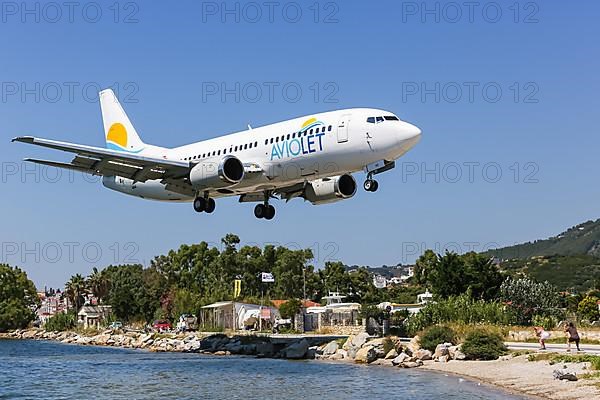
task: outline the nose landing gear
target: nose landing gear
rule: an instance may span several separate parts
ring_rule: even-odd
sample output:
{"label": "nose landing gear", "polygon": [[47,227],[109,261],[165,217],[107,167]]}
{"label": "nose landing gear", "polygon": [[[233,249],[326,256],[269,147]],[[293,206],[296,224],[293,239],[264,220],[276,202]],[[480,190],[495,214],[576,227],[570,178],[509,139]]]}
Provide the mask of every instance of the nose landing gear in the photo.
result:
{"label": "nose landing gear", "polygon": [[208,197],[208,193],[205,193],[204,197],[196,197],[193,203],[194,210],[197,212],[202,212],[211,213],[215,211],[216,205],[216,204],[213,198]]}

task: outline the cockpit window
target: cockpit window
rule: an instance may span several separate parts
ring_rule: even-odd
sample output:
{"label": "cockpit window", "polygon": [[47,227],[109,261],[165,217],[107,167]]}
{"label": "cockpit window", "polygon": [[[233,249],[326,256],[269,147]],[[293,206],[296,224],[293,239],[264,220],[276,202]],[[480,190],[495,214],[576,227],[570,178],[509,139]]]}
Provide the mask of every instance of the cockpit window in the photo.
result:
{"label": "cockpit window", "polygon": [[368,117],[367,120],[368,123],[375,123],[375,117]]}
{"label": "cockpit window", "polygon": [[376,117],[376,119],[377,123],[382,122],[384,121],[383,117],[380,116]]}
{"label": "cockpit window", "polygon": [[399,121],[399,118],[395,116],[384,116],[385,120],[392,121]]}

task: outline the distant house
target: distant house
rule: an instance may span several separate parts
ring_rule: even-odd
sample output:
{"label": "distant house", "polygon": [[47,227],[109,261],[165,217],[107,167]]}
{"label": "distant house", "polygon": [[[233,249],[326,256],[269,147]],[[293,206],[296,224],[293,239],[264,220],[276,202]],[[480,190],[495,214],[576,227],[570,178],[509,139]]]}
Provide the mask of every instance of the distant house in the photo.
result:
{"label": "distant house", "polygon": [[203,306],[200,315],[200,329],[208,329],[237,330],[258,329],[261,316],[263,328],[271,326],[273,320],[279,317],[279,313],[277,309],[273,307],[265,306],[261,307],[260,305],[229,301],[223,301]]}
{"label": "distant house", "polygon": [[432,295],[427,289],[426,292],[421,294],[417,295],[418,301],[418,303],[423,305],[428,303],[432,301],[433,297],[433,293]]}
{"label": "distant house", "polygon": [[82,324],[84,328],[100,328],[112,313],[112,307],[108,305],[85,305],[81,307],[78,313],[78,324]]}

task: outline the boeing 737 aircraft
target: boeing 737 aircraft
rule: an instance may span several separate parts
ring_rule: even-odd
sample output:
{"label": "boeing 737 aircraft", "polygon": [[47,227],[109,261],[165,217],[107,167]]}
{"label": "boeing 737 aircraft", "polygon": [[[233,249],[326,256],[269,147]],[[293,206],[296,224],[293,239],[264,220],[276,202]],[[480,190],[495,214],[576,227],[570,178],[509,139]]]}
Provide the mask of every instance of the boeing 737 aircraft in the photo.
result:
{"label": "boeing 737 aircraft", "polygon": [[28,158],[24,160],[44,165],[64,168],[102,176],[103,185],[110,189],[142,198],[163,201],[193,202],[194,211],[212,213],[215,209],[215,199],[227,196],[239,196],[239,202],[258,202],[253,212],[257,218],[273,219],[276,210],[269,201],[276,196],[287,201],[298,196],[316,205],[334,202],[350,198],[355,194],[357,186],[354,177],[350,174],[363,170],[366,174],[364,190],[375,192],[379,186],[372,176],[394,168],[396,160],[413,147],[420,139],[421,131],[415,126],[401,120],[390,112],[378,109],[364,108],[345,109],[302,117],[227,135],[175,148],[166,148],[144,144],[111,89],[99,93],[107,149],[26,136],[12,140],[75,153],[74,159],[69,163]]}

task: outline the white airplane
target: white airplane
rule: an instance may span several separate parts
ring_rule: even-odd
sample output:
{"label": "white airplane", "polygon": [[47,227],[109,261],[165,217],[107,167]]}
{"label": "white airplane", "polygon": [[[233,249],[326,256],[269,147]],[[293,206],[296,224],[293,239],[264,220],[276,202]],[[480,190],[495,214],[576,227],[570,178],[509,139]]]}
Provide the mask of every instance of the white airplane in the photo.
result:
{"label": "white airplane", "polygon": [[193,202],[194,211],[212,213],[215,209],[215,199],[228,196],[239,196],[239,202],[258,202],[253,212],[257,218],[273,219],[276,209],[268,202],[276,196],[287,201],[298,196],[315,204],[324,204],[350,198],[355,194],[357,186],[354,177],[350,174],[363,170],[366,174],[364,190],[374,192],[379,186],[372,176],[394,168],[396,160],[413,147],[420,140],[421,132],[417,127],[401,120],[390,112],[378,109],[362,108],[345,109],[301,117],[253,129],[249,126],[247,130],[175,148],[166,148],[144,144],[111,89],[99,93],[107,149],[26,136],[12,140],[75,153],[74,159],[69,163],[28,158],[24,160],[44,165],[64,168],[102,176],[103,185],[109,189],[146,199],[165,201]]}

